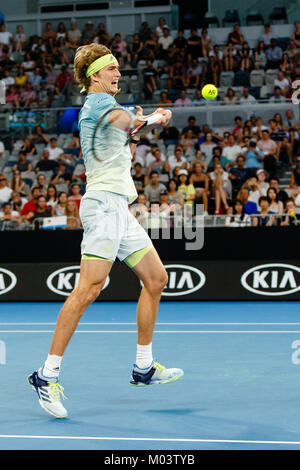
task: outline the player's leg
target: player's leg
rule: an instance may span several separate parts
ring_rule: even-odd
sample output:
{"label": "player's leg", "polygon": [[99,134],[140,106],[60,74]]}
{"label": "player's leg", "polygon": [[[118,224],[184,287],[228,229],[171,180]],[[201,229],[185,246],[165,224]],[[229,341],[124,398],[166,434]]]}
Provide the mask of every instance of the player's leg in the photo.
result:
{"label": "player's leg", "polygon": [[[182,369],[167,369],[153,360],[152,351],[152,340],[161,294],[168,280],[166,271],[154,247],[149,248],[149,245],[144,253],[142,249],[126,258],[126,262],[136,273],[143,284],[138,303],[137,310],[137,320],[138,338],[136,362],[134,366],[130,383],[137,386],[170,383],[175,381],[184,375]],[[137,255],[141,255],[145,255],[135,264]]]}
{"label": "player's leg", "polygon": [[69,341],[73,334],[82,315],[87,307],[98,297],[112,266],[112,260],[97,259],[97,257],[91,257],[87,259],[83,256],[81,263],[79,283],[70,295],[64,304],[59,314],[55,331],[50,349],[50,353],[59,356],[63,355]]}
{"label": "player's leg", "polygon": [[88,259],[82,259],[81,264],[80,277],[78,285],[69,296],[62,308],[59,315],[49,354],[44,365],[28,377],[29,384],[37,392],[40,404],[43,409],[56,418],[63,418],[67,416],[67,412],[61,403],[60,398],[64,398],[63,388],[58,382],[60,367],[63,355],[68,343],[74,332],[81,317],[85,310],[98,296],[104,284],[112,265],[112,261],[95,257],[88,257]]}

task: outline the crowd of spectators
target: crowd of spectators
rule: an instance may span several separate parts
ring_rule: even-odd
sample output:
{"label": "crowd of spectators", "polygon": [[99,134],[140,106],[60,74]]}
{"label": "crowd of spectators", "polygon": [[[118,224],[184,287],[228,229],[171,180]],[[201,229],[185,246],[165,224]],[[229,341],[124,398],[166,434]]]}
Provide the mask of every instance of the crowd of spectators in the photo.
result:
{"label": "crowd of spectators", "polygon": [[[196,117],[191,114],[185,127],[181,129],[169,125],[142,136],[133,157],[132,174],[139,196],[130,209],[146,227],[167,224],[171,216],[181,212],[185,205],[195,215],[197,203],[203,204],[205,215],[224,215],[228,226],[290,225],[298,224],[297,209],[300,205],[300,175],[299,124],[290,108],[284,113],[277,112],[267,123],[259,116],[254,114],[245,122],[238,114],[225,132],[220,133],[206,124],[199,126]],[[80,45],[95,42],[107,45],[117,57],[123,69],[135,68],[143,61],[143,91],[145,100],[151,99],[163,80],[165,84],[157,106],[197,106],[204,103],[200,90],[204,84],[210,82],[218,85],[222,70],[248,74],[252,70],[274,68],[278,70],[271,102],[282,102],[291,97],[291,81],[300,77],[300,23],[295,22],[295,31],[285,47],[278,46],[269,25],[265,25],[263,37],[259,38],[257,47],[252,50],[242,36],[238,25],[234,26],[224,49],[213,43],[206,29],[202,29],[200,36],[195,28],[186,40],[183,30],[173,37],[164,19],[160,17],[159,24],[152,30],[145,21],[129,43],[118,33],[110,36],[102,22],[97,28],[90,20],[83,31],[79,29],[73,20],[69,31],[61,21],[55,31],[49,22],[42,36],[26,37],[22,26],[18,26],[15,34],[7,31],[4,23],[0,28],[0,76],[7,86],[6,105],[8,110],[50,106],[58,97],[66,95],[69,85],[73,83],[72,64],[75,52]],[[12,221],[22,227],[32,225],[36,219],[66,215],[69,227],[81,227],[78,210],[85,190],[85,170],[80,147],[80,139],[78,130],[66,141],[60,136],[49,136],[38,124],[29,136],[15,146],[17,154],[11,167],[2,167],[0,178],[0,221]],[[228,88],[224,104],[250,104],[256,101],[248,86],[243,86],[243,97],[236,97],[233,88]],[[292,170],[290,182],[285,190],[279,178],[282,169]],[[187,88],[194,88],[194,100],[187,97]],[[0,165],[4,147],[0,141]]]}
{"label": "crowd of spectators", "polygon": [[[172,35],[164,18],[160,18],[157,27],[151,29],[147,22],[143,23],[139,31],[130,37],[125,38],[118,33],[112,35],[107,32],[103,23],[96,26],[92,21],[88,21],[83,30],[79,29],[75,20],[71,20],[70,30],[61,21],[55,29],[51,22],[47,23],[41,36],[26,37],[22,24],[17,27],[15,32],[7,31],[5,23],[0,26],[0,77],[7,86],[6,101],[9,108],[17,109],[52,106],[68,94],[73,78],[73,61],[76,50],[79,46],[93,42],[104,44],[109,47],[119,60],[122,69],[142,69],[142,89],[144,102],[153,99],[154,92],[161,90],[160,104],[180,106],[198,106],[205,102],[201,95],[201,89],[207,82],[220,86],[220,75],[222,71],[233,71],[235,74],[234,85],[244,87],[243,96],[237,97],[232,87],[228,87],[224,104],[253,103],[257,98],[257,90],[249,89],[249,73],[253,70],[263,70],[274,69],[279,72],[274,80],[274,89],[270,98],[271,102],[281,102],[291,98],[292,82],[300,78],[300,24],[297,20],[294,24],[295,30],[289,41],[279,43],[272,33],[270,25],[266,24],[262,36],[258,38],[256,47],[251,48],[241,33],[239,25],[234,25],[232,32],[228,36],[226,46],[215,44],[209,36],[208,30],[203,28],[199,34],[196,28],[191,30],[189,37],[185,37],[183,29]],[[186,89],[194,91],[193,97],[187,96]]]}
{"label": "crowd of spectators", "polygon": [[[195,116],[191,115],[183,130],[169,125],[143,134],[133,156],[132,175],[139,196],[131,207],[131,211],[145,227],[152,227],[157,224],[168,225],[173,216],[182,214],[184,206],[189,208],[192,215],[196,215],[197,204],[203,204],[204,215],[224,215],[228,226],[293,225],[298,224],[300,201],[300,180],[299,123],[294,119],[293,111],[288,109],[283,116],[278,112],[265,124],[260,117],[253,114],[249,120],[245,121],[237,115],[228,130],[220,134],[207,125],[199,126]],[[68,142],[62,140],[62,136],[50,137],[38,125],[33,133],[19,143],[16,159],[0,176],[0,202],[3,206],[0,215],[0,220],[13,220],[20,224],[32,224],[36,218],[65,215],[71,226],[78,229],[81,225],[78,212],[81,199],[85,191],[85,169],[80,146],[80,138],[78,130],[68,137]],[[288,167],[291,171],[290,182],[284,188],[279,176]]]}

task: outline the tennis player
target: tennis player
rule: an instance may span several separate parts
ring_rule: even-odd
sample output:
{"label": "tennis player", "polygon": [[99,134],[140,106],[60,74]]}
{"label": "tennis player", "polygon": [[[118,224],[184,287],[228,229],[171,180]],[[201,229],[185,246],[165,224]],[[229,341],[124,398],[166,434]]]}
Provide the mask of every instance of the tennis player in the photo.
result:
{"label": "tennis player", "polygon": [[[117,104],[114,97],[118,91],[118,81],[120,77],[119,64],[108,48],[98,44],[91,44],[80,47],[76,52],[74,63],[76,80],[88,92],[79,117],[79,123],[82,151],[86,169],[87,185],[86,192],[81,201],[80,215],[84,230],[81,251],[82,255],[79,282],[64,304],[60,312],[48,357],[43,365],[28,378],[30,384],[37,393],[40,404],[44,410],[57,418],[67,417],[67,412],[60,399],[64,398],[63,388],[58,381],[63,355],[70,340],[84,311],[99,295],[116,257],[133,269],[143,284],[137,307],[137,351],[130,382],[133,386],[141,386],[174,382],[183,376],[183,370],[175,368],[168,369],[153,360],[152,351],[152,339],[161,293],[167,282],[167,275],[163,265],[148,235],[129,211],[128,206],[138,196],[131,175],[131,159],[137,140],[125,146],[121,154],[115,160],[99,162],[94,156],[91,148],[94,131],[101,114]],[[163,109],[158,109],[162,116],[158,123],[167,124],[170,119],[170,113]],[[138,107],[137,115],[142,116],[142,108]]]}

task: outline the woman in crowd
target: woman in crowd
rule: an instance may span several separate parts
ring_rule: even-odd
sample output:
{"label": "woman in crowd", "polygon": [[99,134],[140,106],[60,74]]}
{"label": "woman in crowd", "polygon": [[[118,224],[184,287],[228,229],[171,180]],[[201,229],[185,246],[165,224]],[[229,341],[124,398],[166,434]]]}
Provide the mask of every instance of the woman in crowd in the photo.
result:
{"label": "woman in crowd", "polygon": [[9,186],[13,191],[17,192],[22,196],[26,197],[25,186],[25,182],[22,180],[21,175],[21,171],[18,170],[18,169],[14,169],[16,170],[13,170],[13,177],[9,184]]}
{"label": "woman in crowd", "polygon": [[206,174],[208,167],[205,157],[200,149],[196,150],[196,151],[194,159],[190,161],[189,171],[193,173],[194,169],[196,163],[200,163],[200,164]]}
{"label": "woman in crowd", "polygon": [[70,202],[70,200],[75,201],[76,205],[77,203],[78,211],[80,206],[82,196],[80,193],[80,185],[76,183],[73,183],[71,187],[71,194],[68,199]]}
{"label": "woman in crowd", "polygon": [[240,51],[239,50],[239,55],[241,60],[240,67],[241,70],[245,70],[250,71],[250,70],[252,67],[252,58],[253,54],[251,49],[250,48],[248,43],[246,42],[244,42]]}
{"label": "woman in crowd", "polygon": [[57,190],[55,186],[56,185],[50,184],[49,185],[47,189],[46,196],[47,206],[51,207],[51,208],[57,205],[58,202],[57,197]]}
{"label": "woman in crowd", "polygon": [[233,89],[229,87],[227,90],[226,95],[224,98],[224,102],[222,102],[226,105],[234,105],[238,104],[239,100],[238,99],[235,95],[235,93]]}
{"label": "woman in crowd", "polygon": [[266,45],[265,47],[264,41],[259,41],[257,46],[255,49],[254,53],[255,69],[260,70],[258,69],[263,69],[263,71],[265,67],[267,62],[266,49]]}
{"label": "woman in crowd", "polygon": [[30,139],[33,144],[43,144],[48,145],[50,142],[50,140],[47,134],[44,132],[42,127],[40,126],[42,125],[37,124],[34,130],[34,133],[29,136]]}
{"label": "woman in crowd", "polygon": [[169,203],[174,204],[178,204],[182,209],[184,205],[184,199],[183,195],[178,189],[179,184],[178,183],[174,178],[171,178],[168,183],[167,187],[168,193],[168,199]]}
{"label": "woman in crowd", "polygon": [[227,227],[239,227],[250,226],[251,224],[251,217],[247,214],[246,213],[243,202],[239,199],[236,199],[234,204],[233,211],[232,215],[227,217],[226,216],[225,225]]}
{"label": "woman in crowd", "polygon": [[213,193],[215,197],[215,215],[220,215],[221,202],[223,203],[226,214],[229,210],[229,206],[228,202],[229,194],[229,186],[228,188],[229,178],[228,173],[225,171],[220,163],[216,162],[215,164],[214,171],[209,174],[210,179],[212,180],[213,186]]}
{"label": "woman in crowd", "polygon": [[52,215],[54,216],[58,216],[65,215],[67,200],[68,202],[68,197],[66,192],[60,192],[58,195],[58,200],[56,205],[54,206],[52,206]]}
{"label": "woman in crowd", "polygon": [[224,51],[224,61],[225,71],[231,71],[235,68],[236,64],[236,60],[235,59],[237,52],[236,48],[235,48],[233,43],[230,41],[229,41]]}
{"label": "woman in crowd", "polygon": [[20,150],[26,154],[26,157],[30,157],[36,154],[37,153],[35,145],[29,137],[24,138],[24,142]]}
{"label": "woman in crowd", "polygon": [[267,196],[269,200],[269,210],[276,214],[282,214],[283,212],[283,205],[282,201],[279,200],[277,192],[275,188],[273,187],[269,187],[267,191]]}
{"label": "woman in crowd", "polygon": [[207,175],[202,172],[202,167],[201,163],[196,163],[194,166],[194,170],[193,172],[190,176],[190,183],[194,186],[196,193],[196,200],[198,199],[203,201],[204,207],[204,211],[207,215],[208,205],[208,197],[209,183],[209,179]]}
{"label": "woman in crowd", "polygon": [[24,68],[22,65],[18,67],[18,69],[17,73],[15,77],[15,85],[19,87],[23,86],[27,83],[28,77],[28,75],[24,72]]}
{"label": "woman in crowd", "polygon": [[213,138],[213,136],[211,132],[207,132],[205,135],[205,140],[204,142],[200,144],[200,149],[203,154],[205,154],[205,161],[207,165],[213,157],[213,149],[218,145],[212,140]]}
{"label": "woman in crowd", "polygon": [[184,198],[184,202],[187,204],[191,204],[192,205],[196,195],[196,192],[194,187],[193,184],[189,183],[189,178],[187,170],[183,169],[180,169],[178,173],[178,177],[179,181],[178,191],[181,192]]}

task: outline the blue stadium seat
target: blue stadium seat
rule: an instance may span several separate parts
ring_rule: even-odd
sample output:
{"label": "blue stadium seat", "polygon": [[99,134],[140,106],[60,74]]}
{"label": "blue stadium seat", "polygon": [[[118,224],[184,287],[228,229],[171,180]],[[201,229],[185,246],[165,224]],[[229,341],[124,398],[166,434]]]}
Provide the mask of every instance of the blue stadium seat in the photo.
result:
{"label": "blue stadium seat", "polygon": [[280,23],[287,23],[287,18],[286,7],[275,7],[274,6],[273,11],[269,16],[270,23],[275,24],[279,22]]}
{"label": "blue stadium seat", "polygon": [[222,21],[223,27],[224,27],[228,24],[230,25],[235,24],[239,24],[240,26],[240,21],[239,17],[238,10],[232,9],[228,10],[226,10],[225,15]]}
{"label": "blue stadium seat", "polygon": [[262,25],[264,24],[264,20],[262,16],[258,10],[251,10],[247,16],[246,19],[246,24],[247,26],[254,25]]}
{"label": "blue stadium seat", "polygon": [[235,73],[234,82],[234,86],[241,86],[245,87],[249,86],[250,80],[250,76],[249,72],[241,70],[240,70]]}

